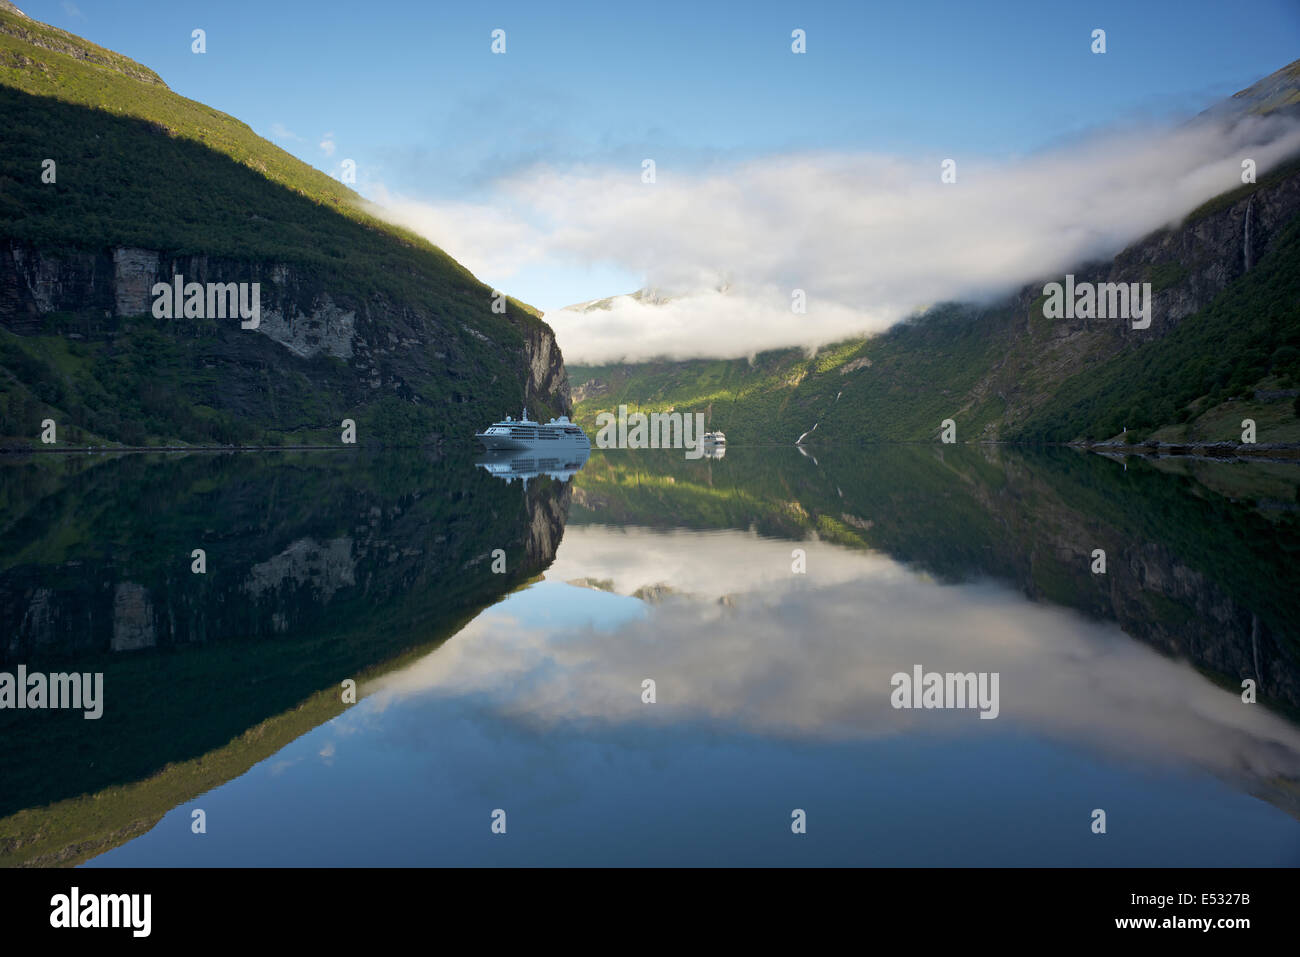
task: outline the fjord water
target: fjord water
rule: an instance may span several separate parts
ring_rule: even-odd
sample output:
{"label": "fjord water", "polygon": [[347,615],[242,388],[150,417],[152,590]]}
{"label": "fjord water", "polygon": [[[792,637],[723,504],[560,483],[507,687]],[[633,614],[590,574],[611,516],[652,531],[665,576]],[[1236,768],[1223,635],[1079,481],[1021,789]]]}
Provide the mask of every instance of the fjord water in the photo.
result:
{"label": "fjord water", "polygon": [[[3,669],[104,672],[103,718],[57,712],[0,710],[0,863],[139,865],[414,865],[433,864],[1292,865],[1300,863],[1300,684],[1294,559],[1300,546],[1299,469],[1284,465],[1111,459],[1071,451],[882,446],[809,455],[790,448],[730,449],[724,458],[687,461],[681,452],[597,452],[572,479],[501,480],[466,459],[364,452],[37,458],[0,463],[6,521],[0,535]],[[982,719],[978,709],[894,709],[891,676],[923,670],[999,674],[997,718]],[[1261,702],[1243,703],[1241,681],[1255,680]],[[206,573],[191,571],[194,548],[206,550]],[[356,704],[341,700],[344,680],[356,680]],[[794,810],[806,812],[806,834],[791,832]],[[1095,548],[1106,551],[1106,573],[1093,573]],[[1094,810],[1106,812],[1106,833],[1093,833]]]}

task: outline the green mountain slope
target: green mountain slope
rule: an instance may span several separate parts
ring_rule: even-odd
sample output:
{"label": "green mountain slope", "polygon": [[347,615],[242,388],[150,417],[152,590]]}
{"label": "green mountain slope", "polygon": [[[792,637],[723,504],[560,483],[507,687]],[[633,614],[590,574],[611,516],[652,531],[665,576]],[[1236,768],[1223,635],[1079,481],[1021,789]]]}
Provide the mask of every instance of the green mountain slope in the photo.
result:
{"label": "green mountain slope", "polygon": [[[1051,320],[1043,317],[1041,285],[1027,287],[1012,299],[987,307],[944,305],[875,337],[846,341],[809,356],[799,349],[769,352],[747,359],[570,366],[579,421],[593,427],[596,414],[626,403],[632,411],[708,411],[712,426],[726,430],[730,443],[792,443],[803,434],[808,445],[847,441],[933,441],[949,417],[957,424],[957,440],[1055,441],[1156,440],[1171,443],[1239,443],[1243,418],[1255,419],[1259,444],[1300,443],[1300,200],[1300,174],[1293,169],[1201,209],[1179,228],[1146,238],[1109,263],[1079,269],[1081,279],[1151,282],[1158,310],[1151,329],[1138,334],[1120,320]],[[1240,235],[1243,212],[1256,198],[1275,212],[1266,237],[1253,242],[1258,260],[1245,272]],[[1217,289],[1217,276],[1236,276]]]}
{"label": "green mountain slope", "polygon": [[[251,253],[279,254],[289,249],[310,255],[322,248],[309,241],[314,228],[336,231],[326,209],[404,239],[408,249],[420,248],[440,259],[449,272],[468,278],[469,273],[425,240],[363,213],[359,196],[332,178],[256,135],[248,126],[226,114],[173,93],[155,72],[73,35],[0,10],[0,82],[5,88],[5,134],[19,147],[34,133],[45,137],[43,155],[58,161],[58,182],[50,188],[6,152],[5,189],[0,193],[7,235],[92,246],[121,242],[165,242],[169,248],[221,255]],[[249,201],[291,201],[268,192],[246,193],[255,182],[239,177],[236,170],[214,165],[190,170],[202,160],[183,151],[163,152],[168,138],[200,144],[324,207],[311,223],[284,222],[273,217],[271,208],[250,226]],[[216,220],[196,221],[183,216],[191,210],[184,193],[227,188],[238,190]],[[144,127],[98,123],[83,135],[66,124],[98,119],[81,111],[61,111],[47,100],[17,97],[14,90],[145,122]],[[218,178],[186,188],[186,175],[195,172]],[[376,255],[375,250],[348,250],[351,256]],[[158,139],[138,139],[145,128]],[[223,192],[207,192],[205,198],[226,197]],[[157,219],[139,219],[140,214],[157,214]]]}
{"label": "green mountain slope", "polygon": [[803,441],[812,446],[838,441],[932,441],[946,418],[956,421],[959,441],[990,439],[1061,442],[1110,439],[1127,427],[1127,440],[1202,443],[1239,441],[1242,417],[1256,419],[1260,443],[1300,443],[1300,413],[1294,400],[1300,379],[1300,228],[1297,219],[1250,274],[1234,282],[1207,307],[1179,323],[1167,336],[1133,343],[1129,349],[1116,350],[1104,334],[1075,344],[1076,352],[1061,357],[1048,321],[1014,303],[981,310],[950,304],[877,336],[841,343],[810,357],[798,348],[764,353],[754,359],[669,361],[595,366],[570,365],[578,421],[594,428],[596,414],[623,404],[640,411],[705,411],[733,444],[790,443],[817,426]]}
{"label": "green mountain slope", "polygon": [[[809,443],[832,437],[877,441],[912,441],[933,438],[941,420],[954,414],[996,355],[996,341],[986,333],[1002,316],[972,317],[956,306],[936,310],[920,321],[904,324],[881,336],[838,344],[809,357],[801,348],[761,353],[752,360],[696,360],[570,367],[578,421],[594,427],[596,413],[627,403],[630,411],[705,411],[712,426],[726,431],[729,443],[790,443],[818,425]],[[965,421],[990,421],[1001,407],[995,400],[971,407]]]}
{"label": "green mountain slope", "polygon": [[1300,442],[1300,398],[1287,402],[1300,384],[1300,218],[1293,220],[1266,258],[1222,293],[1207,308],[1182,322],[1165,338],[1141,344],[1097,368],[1071,377],[1011,436],[1020,439],[1065,442],[1080,437],[1106,437],[1128,428],[1135,438],[1196,442],[1237,441],[1243,418],[1252,418],[1269,442]]}
{"label": "green mountain slope", "polygon": [[[877,336],[841,342],[810,357],[798,349],[772,351],[750,359],[670,361],[570,366],[579,421],[594,427],[596,414],[623,404],[640,411],[708,411],[712,427],[727,431],[729,443],[791,443],[801,436],[809,446],[844,441],[935,441],[946,418],[956,423],[957,440],[1075,441],[1156,440],[1171,443],[1238,443],[1244,417],[1256,420],[1258,444],[1300,444],[1300,162],[1293,160],[1253,183],[1233,188],[1189,213],[1181,224],[1146,236],[1108,262],[1081,264],[1073,270],[1080,282],[1150,282],[1156,307],[1150,329],[1133,331],[1125,320],[1053,320],[1043,316],[1043,283],[1061,276],[1047,277],[988,307],[946,304]],[[1299,60],[1210,111],[1237,115],[1300,112]],[[580,306],[595,323],[607,301]]]}
{"label": "green mountain slope", "polygon": [[[260,138],[235,118],[175,94],[147,67],[0,7],[0,319],[0,438],[34,442],[42,418],[53,417],[69,440],[119,443],[337,441],[342,418],[357,420],[362,442],[462,441],[475,427],[526,401],[538,416],[568,411],[563,363],[549,330],[530,306],[508,299],[504,315],[492,312],[493,293],[435,245],[366,213],[353,191]],[[278,316],[256,333],[221,320],[158,320],[149,315],[148,288],[179,273],[192,282],[260,282],[264,309]],[[42,180],[45,160],[54,159],[55,182]]]}

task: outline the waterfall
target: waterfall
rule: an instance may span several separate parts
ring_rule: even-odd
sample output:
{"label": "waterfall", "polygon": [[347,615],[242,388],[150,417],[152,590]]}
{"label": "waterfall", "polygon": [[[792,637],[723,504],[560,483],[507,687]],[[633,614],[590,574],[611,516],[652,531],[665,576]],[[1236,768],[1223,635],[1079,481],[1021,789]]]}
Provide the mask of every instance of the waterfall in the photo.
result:
{"label": "waterfall", "polygon": [[[819,424],[819,422],[814,424],[813,428],[800,435],[796,441],[796,445],[801,447],[804,439],[815,431]],[[842,396],[842,391],[838,392],[834,402],[838,402],[840,397]]]}
{"label": "waterfall", "polygon": [[1245,272],[1251,268],[1251,209],[1254,197],[1253,194],[1248,202],[1245,218],[1243,244],[1243,251]]}

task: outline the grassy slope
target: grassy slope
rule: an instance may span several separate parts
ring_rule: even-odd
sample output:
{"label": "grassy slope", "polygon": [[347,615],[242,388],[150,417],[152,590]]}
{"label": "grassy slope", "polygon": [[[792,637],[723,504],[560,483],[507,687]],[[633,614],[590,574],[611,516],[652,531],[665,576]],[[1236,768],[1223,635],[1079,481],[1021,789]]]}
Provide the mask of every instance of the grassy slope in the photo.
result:
{"label": "grassy slope", "polygon": [[[165,215],[183,191],[186,165],[172,165],[166,178],[155,179],[138,165],[152,157],[123,150],[147,145],[138,142],[82,143],[103,135],[103,130],[48,129],[44,115],[12,117],[13,102],[5,103],[8,132],[29,123],[46,139],[46,154],[60,159],[58,151],[71,145],[77,162],[66,173],[62,162],[58,186],[46,189],[29,168],[9,168],[3,196],[6,232],[93,248],[116,242],[161,243],[177,253],[204,252],[210,255],[294,251],[310,256],[330,244],[311,242],[312,230],[330,225],[324,215],[314,223],[276,222],[273,209],[261,213],[266,224],[249,224],[249,212],[277,196],[268,190],[247,196],[245,183],[229,182],[242,190],[232,198],[220,192],[224,205],[241,211],[217,231]],[[338,182],[255,134],[247,125],[222,112],[174,93],[151,71],[135,62],[59,30],[0,11],[0,84],[24,92],[147,122],[158,135],[194,141],[353,221],[400,239],[406,248],[424,253],[420,258],[390,248],[346,250],[348,255],[406,256],[406,264],[419,264],[472,283],[472,276],[441,250],[414,234],[370,216],[361,209],[361,197]],[[143,204],[164,215],[106,223],[89,218],[98,191],[109,191],[120,201]]]}
{"label": "grassy slope", "polygon": [[[463,384],[432,380],[414,383],[428,401],[422,411],[388,401],[365,420],[370,435],[382,426],[393,434],[427,432],[435,418],[426,406],[461,402],[464,395],[481,396],[503,409],[518,402],[499,346],[518,347],[522,330],[541,324],[534,309],[510,299],[508,318],[490,312],[490,290],[442,251],[413,234],[369,216],[349,189],[262,139],[234,118],[173,93],[148,69],[61,31],[0,11],[0,237],[28,241],[42,248],[96,250],[122,245],[253,262],[289,263],[302,276],[360,300],[380,293],[393,303],[431,311],[461,339],[462,353],[488,352]],[[30,438],[45,415],[73,425],[68,438],[83,440],[222,442],[338,439],[334,425],[354,407],[337,401],[348,374],[337,361],[305,364],[282,382],[269,384],[264,421],[239,410],[221,412],[220,377],[211,364],[216,328],[176,330],[158,322],[129,323],[108,341],[57,316],[48,317],[46,335],[0,337],[0,434]],[[39,173],[46,156],[57,161],[57,183],[42,184]],[[479,346],[473,334],[488,336],[498,347]],[[74,330],[88,341],[70,344],[64,337]],[[176,404],[176,396],[191,396],[191,404]]]}
{"label": "grassy slope", "polygon": [[[869,440],[924,440],[937,434],[942,419],[967,410],[970,422],[990,420],[998,412],[997,400],[972,402],[967,396],[996,355],[996,343],[983,332],[988,324],[1003,324],[1004,315],[973,316],[961,309],[938,309],[924,320],[906,323],[872,340],[855,340],[826,348],[811,358],[798,349],[767,352],[749,360],[702,360],[606,366],[569,365],[570,381],[576,386],[594,379],[609,386],[607,391],[577,404],[578,420],[592,426],[596,413],[627,402],[629,409],[703,411],[712,403],[712,425],[727,432],[729,442],[789,444],[820,421],[819,431]],[[872,364],[841,372],[864,358]]]}

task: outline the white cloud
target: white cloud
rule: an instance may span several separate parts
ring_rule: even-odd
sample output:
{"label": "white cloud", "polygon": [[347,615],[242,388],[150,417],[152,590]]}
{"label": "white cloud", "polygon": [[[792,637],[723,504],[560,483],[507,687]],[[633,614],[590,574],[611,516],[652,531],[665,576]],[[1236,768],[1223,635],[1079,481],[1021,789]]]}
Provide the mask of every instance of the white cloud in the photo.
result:
{"label": "white cloud", "polygon": [[286,140],[303,141],[302,137],[290,130],[282,122],[273,122],[270,128],[271,136],[281,140]]}
{"label": "white cloud", "polygon": [[330,132],[324,135],[319,145],[320,149],[325,152],[327,157],[332,157],[336,150],[337,146],[334,140],[334,133]]}
{"label": "white cloud", "polygon": [[548,253],[548,242],[543,232],[525,221],[521,210],[511,208],[504,202],[499,205],[481,205],[469,203],[421,203],[391,192],[381,184],[374,187],[375,202],[369,206],[371,212],[412,229],[439,245],[477,276],[498,280],[507,278],[526,263],[543,260]]}
{"label": "white cloud", "polygon": [[[740,356],[790,344],[812,347],[855,334],[880,331],[919,308],[941,301],[990,297],[1068,269],[1091,257],[1112,254],[1152,230],[1171,223],[1203,201],[1240,184],[1240,160],[1253,157],[1262,172],[1300,148],[1298,124],[1250,117],[1233,127],[1207,122],[1154,132],[1113,132],[1002,164],[957,156],[957,184],[940,183],[940,156],[915,161],[878,154],[806,154],[768,158],[709,172],[679,171],[660,163],[656,185],[641,184],[639,163],[627,169],[536,167],[498,182],[491,200],[480,203],[425,203],[381,190],[376,196],[388,217],[421,232],[486,280],[507,288],[510,276],[525,266],[619,266],[675,299],[662,307],[620,298],[609,312],[547,312],[569,362],[653,357]],[[807,292],[807,314],[794,314],[789,305],[794,288]]]}

